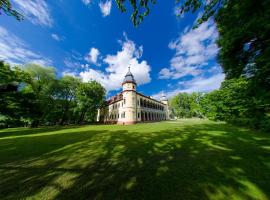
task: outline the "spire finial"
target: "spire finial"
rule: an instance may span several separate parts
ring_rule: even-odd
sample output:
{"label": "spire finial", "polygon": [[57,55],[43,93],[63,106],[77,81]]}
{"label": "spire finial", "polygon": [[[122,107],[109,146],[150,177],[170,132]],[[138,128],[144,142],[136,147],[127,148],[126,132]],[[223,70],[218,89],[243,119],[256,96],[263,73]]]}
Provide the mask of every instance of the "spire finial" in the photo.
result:
{"label": "spire finial", "polygon": [[128,69],[129,72],[130,70],[130,68],[131,64],[129,64]]}

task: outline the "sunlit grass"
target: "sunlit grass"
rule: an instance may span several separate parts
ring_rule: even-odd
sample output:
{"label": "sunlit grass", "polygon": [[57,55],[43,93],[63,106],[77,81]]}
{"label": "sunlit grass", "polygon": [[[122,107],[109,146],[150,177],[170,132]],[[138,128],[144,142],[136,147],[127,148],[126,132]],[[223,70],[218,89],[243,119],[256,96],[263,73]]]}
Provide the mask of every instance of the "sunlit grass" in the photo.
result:
{"label": "sunlit grass", "polygon": [[158,123],[140,124],[130,126],[108,125],[73,127],[48,127],[36,129],[21,128],[0,130],[0,199],[263,199],[270,199],[270,135],[265,133],[259,133],[221,123],[212,122],[207,120],[196,120],[192,119]]}

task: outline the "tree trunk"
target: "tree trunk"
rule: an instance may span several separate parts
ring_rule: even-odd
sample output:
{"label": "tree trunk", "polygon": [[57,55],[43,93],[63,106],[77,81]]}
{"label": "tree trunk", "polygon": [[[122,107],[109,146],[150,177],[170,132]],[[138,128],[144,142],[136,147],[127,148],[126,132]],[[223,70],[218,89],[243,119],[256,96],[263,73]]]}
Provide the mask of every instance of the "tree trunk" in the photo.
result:
{"label": "tree trunk", "polygon": [[39,124],[39,120],[38,119],[34,119],[36,120],[33,120],[30,126],[32,128],[37,128]]}

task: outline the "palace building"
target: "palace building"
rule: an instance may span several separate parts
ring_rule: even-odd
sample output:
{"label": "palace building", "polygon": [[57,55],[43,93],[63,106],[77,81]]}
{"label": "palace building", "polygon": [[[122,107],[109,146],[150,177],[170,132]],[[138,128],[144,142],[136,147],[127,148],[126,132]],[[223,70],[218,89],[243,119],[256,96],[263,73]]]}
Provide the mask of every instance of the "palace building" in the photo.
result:
{"label": "palace building", "polygon": [[137,85],[135,80],[129,68],[127,74],[126,74],[122,84],[122,92],[112,97],[106,102],[106,106],[98,110],[97,121],[107,123],[114,123],[126,125],[142,122],[156,121],[167,120],[169,119],[169,109],[168,102],[167,98],[163,95],[160,101],[154,99],[148,96],[142,94],[136,91]]}

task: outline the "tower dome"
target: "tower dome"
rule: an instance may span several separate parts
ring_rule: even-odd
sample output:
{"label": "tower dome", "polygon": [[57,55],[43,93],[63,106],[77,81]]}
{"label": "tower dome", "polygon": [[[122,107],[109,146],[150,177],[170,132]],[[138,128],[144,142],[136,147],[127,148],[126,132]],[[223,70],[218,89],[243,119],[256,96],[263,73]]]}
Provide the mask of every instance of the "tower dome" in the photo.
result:
{"label": "tower dome", "polygon": [[161,101],[167,101],[168,100],[165,94],[163,92],[161,96]]}
{"label": "tower dome", "polygon": [[133,75],[130,70],[130,67],[128,67],[128,71],[127,74],[126,74],[124,79],[122,85],[126,83],[135,83],[133,84],[137,85]]}

